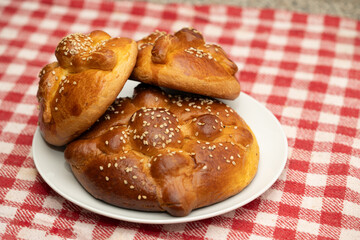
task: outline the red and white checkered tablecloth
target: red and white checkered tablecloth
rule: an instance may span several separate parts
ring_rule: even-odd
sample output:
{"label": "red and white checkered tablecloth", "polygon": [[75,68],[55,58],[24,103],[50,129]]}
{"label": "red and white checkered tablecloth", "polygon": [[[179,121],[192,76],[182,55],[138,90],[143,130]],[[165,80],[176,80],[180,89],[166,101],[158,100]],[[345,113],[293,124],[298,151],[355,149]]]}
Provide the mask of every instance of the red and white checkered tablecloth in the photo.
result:
{"label": "red and white checkered tablecloth", "polygon": [[[0,0],[0,238],[7,239],[117,239],[360,239],[360,22],[336,17],[303,14],[283,11],[250,9],[221,5],[196,6],[179,4],[160,5],[147,3],[122,1],[117,2],[86,0],[36,0],[30,1]],[[271,110],[281,123],[288,139],[289,147],[288,161],[282,175],[271,188],[252,202],[227,214],[196,222],[168,225],[150,225],[126,222],[101,216],[81,208],[58,195],[45,183],[36,170],[32,156],[32,139],[37,126],[37,104],[36,95],[38,80],[37,75],[42,66],[54,60],[54,50],[61,38],[70,33],[101,29],[113,36],[126,36],[137,40],[154,30],[176,31],[185,26],[192,26],[200,30],[208,41],[221,44],[239,67],[238,75],[243,91],[249,94]]]}

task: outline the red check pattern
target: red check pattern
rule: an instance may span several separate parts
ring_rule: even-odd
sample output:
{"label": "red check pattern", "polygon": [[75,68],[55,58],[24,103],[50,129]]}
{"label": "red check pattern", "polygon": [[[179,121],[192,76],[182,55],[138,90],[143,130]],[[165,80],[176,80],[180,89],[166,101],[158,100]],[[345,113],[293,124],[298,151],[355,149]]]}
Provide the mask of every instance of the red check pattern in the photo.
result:
{"label": "red check pattern", "polygon": [[[36,0],[32,1],[6,0],[0,2],[0,238],[5,239],[113,239],[325,239],[360,239],[360,33],[360,22],[329,16],[321,16],[273,10],[246,9],[222,5],[193,6],[178,4],[159,5],[140,2],[119,2],[84,0]],[[37,126],[37,107],[36,94],[38,81],[37,75],[41,67],[54,59],[54,49],[62,37],[73,32],[88,32],[95,29],[102,29],[114,36],[126,36],[137,40],[155,29],[170,31],[177,30],[185,26],[193,26],[202,32],[207,40],[222,45],[239,67],[238,77],[244,90],[272,111],[282,124],[288,138],[289,148],[288,162],[281,176],[269,190],[252,202],[236,210],[223,215],[196,222],[170,225],[151,225],[131,223],[110,219],[85,210],[60,197],[42,179],[35,168],[31,151],[32,138]]]}

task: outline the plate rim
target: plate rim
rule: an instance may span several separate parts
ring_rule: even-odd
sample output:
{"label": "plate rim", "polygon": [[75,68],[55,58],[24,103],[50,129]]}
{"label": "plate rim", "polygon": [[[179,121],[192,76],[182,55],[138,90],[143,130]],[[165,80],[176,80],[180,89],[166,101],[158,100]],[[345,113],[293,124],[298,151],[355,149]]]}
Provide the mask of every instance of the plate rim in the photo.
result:
{"label": "plate rim", "polygon": [[[208,213],[202,215],[194,216],[189,215],[184,217],[172,217],[169,219],[144,219],[115,214],[108,212],[104,212],[103,210],[95,208],[77,200],[60,189],[48,178],[39,165],[40,164],[38,155],[39,153],[35,151],[38,143],[37,139],[42,139],[47,144],[42,137],[38,126],[37,128],[32,141],[32,153],[35,166],[41,177],[54,191],[65,199],[87,210],[95,213],[104,216],[119,220],[136,223],[155,224],[170,224],[190,222],[201,220],[227,213],[241,207],[257,198],[268,190],[277,180],[285,168],[288,158],[288,141],[282,126],[279,121],[272,112],[254,98],[244,92],[240,93],[264,110],[272,119],[280,131],[280,136],[283,141],[281,145],[284,145],[284,159],[282,159],[280,167],[273,176],[270,181],[266,184],[258,191],[250,197],[245,200],[224,209],[221,209]],[[122,208],[122,209],[126,210],[139,212],[149,214],[159,213],[164,214],[164,212],[148,212]],[[117,208],[121,208],[116,206],[115,206],[94,198],[95,200]],[[251,185],[256,177],[258,177],[258,171],[253,180],[247,187]],[[245,122],[250,126],[252,123]],[[261,149],[260,151],[260,160],[261,158]],[[211,205],[203,207],[204,208],[209,207]],[[229,200],[227,199],[223,201]]]}

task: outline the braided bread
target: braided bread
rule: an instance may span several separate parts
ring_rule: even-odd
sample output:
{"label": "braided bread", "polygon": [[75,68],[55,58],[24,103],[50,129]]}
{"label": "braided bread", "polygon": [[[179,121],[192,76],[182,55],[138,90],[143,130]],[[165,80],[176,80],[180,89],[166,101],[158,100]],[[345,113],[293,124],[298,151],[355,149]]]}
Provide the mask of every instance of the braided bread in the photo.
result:
{"label": "braided bread", "polygon": [[259,159],[259,148],[255,137],[251,130],[238,114],[228,106],[219,101],[199,96],[171,95],[154,86],[141,84],[136,87],[132,98],[119,98],[114,103],[93,127],[79,138],[68,145],[65,151],[65,158],[69,163],[75,176],[85,189],[96,198],[120,207],[148,211],[166,211],[173,216],[184,216],[188,214],[194,209],[212,204],[223,200],[238,193],[251,182],[256,173]]}
{"label": "braided bread", "polygon": [[193,93],[214,97],[229,99],[235,99],[240,94],[240,85],[235,76],[238,67],[228,58],[226,54],[220,46],[213,44],[206,44],[200,32],[192,28],[184,28],[172,35],[157,31],[151,34],[138,42],[138,46],[139,52],[136,65],[130,78],[146,83]]}
{"label": "braided bread", "polygon": [[137,51],[137,46],[135,41],[127,38],[112,38],[106,33],[102,31],[94,31],[89,34],[72,34],[62,39],[56,48],[55,55],[58,61],[47,65],[41,70],[39,75],[40,79],[37,95],[40,107],[39,120],[39,124],[41,132],[44,138],[48,143],[59,146],[63,145],[75,138],[90,127],[106,110],[116,98],[131,73],[136,61]]}

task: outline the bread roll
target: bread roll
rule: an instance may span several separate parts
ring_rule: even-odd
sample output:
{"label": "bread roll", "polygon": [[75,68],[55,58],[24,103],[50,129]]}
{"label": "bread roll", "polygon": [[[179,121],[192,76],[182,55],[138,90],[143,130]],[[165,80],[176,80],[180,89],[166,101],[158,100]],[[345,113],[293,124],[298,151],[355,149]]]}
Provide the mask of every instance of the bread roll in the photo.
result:
{"label": "bread roll", "polygon": [[130,78],[146,83],[188,92],[214,97],[228,99],[233,99],[237,98],[240,92],[240,85],[235,76],[238,67],[228,57],[221,47],[216,44],[206,44],[201,33],[194,29],[190,28],[184,28],[172,35],[162,32],[156,31],[138,42],[139,52],[136,65]]}
{"label": "bread roll", "polygon": [[194,209],[212,204],[223,200],[238,193],[251,182],[257,171],[259,156],[259,150],[256,138],[251,130],[238,114],[228,106],[216,100],[200,96],[178,95],[169,95],[157,87],[141,84],[135,88],[133,98],[119,98],[90,130],[68,145],[65,151],[65,156],[75,176],[85,189],[96,198],[120,207],[145,211],[165,211],[174,216],[186,216]]}
{"label": "bread roll", "polygon": [[59,146],[63,145],[75,138],[90,127],[107,109],[114,101],[131,73],[136,61],[137,52],[137,46],[135,41],[127,38],[112,38],[106,33],[102,31],[94,31],[89,34],[72,34],[62,39],[58,45],[55,52],[57,61],[47,65],[42,69],[39,75],[40,79],[37,95],[40,107],[39,120],[39,124],[42,135],[47,142],[54,145]]}

